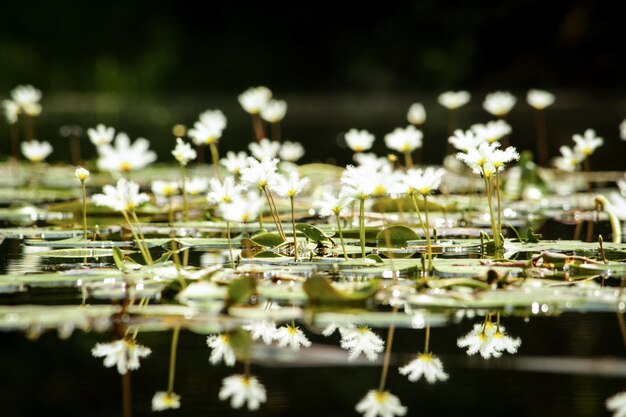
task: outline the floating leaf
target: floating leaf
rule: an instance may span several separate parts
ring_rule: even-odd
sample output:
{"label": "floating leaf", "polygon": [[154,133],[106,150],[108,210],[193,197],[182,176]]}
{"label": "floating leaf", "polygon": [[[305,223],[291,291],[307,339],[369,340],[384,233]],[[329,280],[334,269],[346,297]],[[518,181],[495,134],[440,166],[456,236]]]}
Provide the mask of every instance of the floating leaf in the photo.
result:
{"label": "floating leaf", "polygon": [[390,246],[396,248],[407,246],[407,242],[418,239],[419,235],[414,230],[407,226],[403,225],[395,225],[382,230],[377,234],[376,239],[377,246],[382,247],[386,247]]}
{"label": "floating leaf", "polygon": [[275,247],[285,242],[277,233],[267,233],[263,233],[253,236],[250,240],[260,245],[267,247]]}
{"label": "floating leaf", "polygon": [[248,304],[254,301],[257,295],[256,282],[255,278],[250,276],[243,276],[235,279],[231,282],[228,288],[228,300],[227,298],[228,305],[235,305]]}
{"label": "floating leaf", "polygon": [[313,242],[317,243],[331,241],[331,236],[315,226],[309,224],[301,223],[296,224],[296,229]]}
{"label": "floating leaf", "polygon": [[302,287],[312,304],[341,304],[360,303],[374,296],[381,286],[381,280],[377,279],[370,280],[367,285],[350,292],[346,292],[340,291],[334,287],[328,279],[322,276],[314,276],[306,280]]}

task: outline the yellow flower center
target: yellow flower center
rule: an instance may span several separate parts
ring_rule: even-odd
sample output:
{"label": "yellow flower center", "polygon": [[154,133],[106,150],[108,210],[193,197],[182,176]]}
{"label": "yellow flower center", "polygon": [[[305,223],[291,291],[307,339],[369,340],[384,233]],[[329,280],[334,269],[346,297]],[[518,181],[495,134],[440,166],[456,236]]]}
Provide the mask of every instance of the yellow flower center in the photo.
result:
{"label": "yellow flower center", "polygon": [[122,161],[119,166],[119,170],[122,172],[127,172],[131,170],[131,168],[132,168],[130,163],[126,161]]}
{"label": "yellow flower center", "polygon": [[384,195],[386,192],[387,191],[385,187],[381,185],[377,185],[374,189],[373,191],[373,195],[378,196]]}

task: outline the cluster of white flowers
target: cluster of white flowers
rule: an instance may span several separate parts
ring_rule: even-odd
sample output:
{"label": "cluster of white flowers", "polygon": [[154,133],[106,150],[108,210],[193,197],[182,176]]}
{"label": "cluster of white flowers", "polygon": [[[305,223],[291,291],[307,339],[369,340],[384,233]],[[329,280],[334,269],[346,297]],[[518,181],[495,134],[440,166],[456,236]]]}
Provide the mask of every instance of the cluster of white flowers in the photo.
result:
{"label": "cluster of white flowers", "polygon": [[[455,131],[453,136],[449,138],[449,142],[458,149],[464,151],[457,153],[456,157],[470,167],[474,173],[487,177],[504,170],[506,164],[512,161],[519,159],[519,155],[515,148],[510,146],[503,150],[499,149],[500,145],[499,139],[510,132],[510,127],[503,125],[498,126],[497,122],[490,127],[489,124],[480,126],[476,125],[472,127],[472,131],[463,132],[459,130]],[[499,138],[494,140],[495,137]]]}
{"label": "cluster of white flowers", "polygon": [[594,153],[596,149],[603,145],[604,141],[601,137],[598,137],[593,129],[586,129],[583,135],[577,134],[573,135],[575,147],[561,146],[560,149],[561,156],[556,158],[554,162],[557,168],[564,171],[573,171],[577,169],[584,160]]}
{"label": "cluster of white flowers", "polygon": [[111,367],[116,366],[118,371],[121,375],[125,374],[129,371],[138,369],[140,365],[139,359],[147,356],[151,354],[151,349],[138,344],[134,340],[128,339],[124,339],[108,343],[99,343],[93,348],[91,352],[94,357],[104,357],[104,367]]}
{"label": "cluster of white flowers", "polygon": [[2,105],[5,117],[8,123],[11,124],[17,123],[19,115],[23,114],[30,117],[38,116],[41,113],[42,109],[40,102],[42,95],[41,91],[30,85],[21,85],[14,88],[10,93],[11,99],[2,101]]}
{"label": "cluster of white flowers", "polygon": [[513,338],[507,335],[503,326],[497,325],[488,320],[483,323],[479,323],[475,324],[472,330],[466,335],[457,340],[457,345],[461,348],[466,348],[467,355],[473,355],[479,353],[483,358],[488,359],[492,357],[497,358],[501,356],[505,351],[511,354],[516,353],[521,343],[520,338]]}
{"label": "cluster of white flowers", "polygon": [[223,131],[226,127],[227,123],[226,117],[221,110],[207,110],[199,115],[199,120],[194,123],[194,127],[187,132],[188,136],[192,139],[193,143],[199,146],[214,144],[221,138]]}
{"label": "cluster of white flowers", "polygon": [[180,408],[180,397],[177,393],[160,391],[155,394],[152,399],[152,411],[162,411],[168,409],[176,409]]}
{"label": "cluster of white flowers", "polygon": [[177,144],[175,148],[172,152],[172,154],[179,163],[184,166],[188,164],[192,160],[196,159],[198,153],[192,148],[190,144],[184,142],[181,138],[177,138]]}
{"label": "cluster of white flowers", "polygon": [[250,88],[239,95],[238,100],[244,110],[251,115],[260,115],[262,119],[270,123],[277,123],[284,119],[287,109],[287,103],[283,100],[277,100],[272,98],[273,94],[269,88],[262,86]]}

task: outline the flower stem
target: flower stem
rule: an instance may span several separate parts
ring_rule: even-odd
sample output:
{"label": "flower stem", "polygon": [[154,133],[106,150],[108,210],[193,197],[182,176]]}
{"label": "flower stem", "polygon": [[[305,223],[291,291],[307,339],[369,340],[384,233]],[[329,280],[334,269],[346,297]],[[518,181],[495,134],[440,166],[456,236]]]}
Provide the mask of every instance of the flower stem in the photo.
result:
{"label": "flower stem", "polygon": [[231,237],[231,233],[230,222],[226,220],[227,229],[227,233],[228,247],[230,258],[231,267],[234,271],[236,268],[234,260],[232,245]]}
{"label": "flower stem", "polygon": [[143,257],[146,264],[151,264],[150,259],[146,253],[144,248],[130,220],[126,211],[122,211],[122,213],[132,234],[135,241]]}
{"label": "flower stem", "polygon": [[425,208],[426,230],[427,255],[428,257],[428,276],[432,270],[432,255],[431,236],[429,225],[429,217],[428,204],[427,195],[423,193],[423,197]]}
{"label": "flower stem", "polygon": [[216,177],[221,180],[219,165],[219,155],[217,145],[215,142],[213,142],[209,144],[212,160],[213,165]]}
{"label": "flower stem", "polygon": [[428,320],[426,321],[425,334],[425,340],[424,349],[423,353],[427,354],[429,353],[429,349],[430,331],[430,325]]}
{"label": "flower stem", "polygon": [[359,198],[359,233],[361,248],[361,252],[362,258],[365,258],[365,223],[364,214],[365,198]]}
{"label": "flower stem", "polygon": [[273,199],[269,190],[267,186],[263,186],[262,189],[265,194],[268,205],[278,233],[283,240],[286,241],[286,239],[280,220],[278,216],[277,211],[273,203]]}
{"label": "flower stem", "polygon": [[535,122],[537,137],[537,141],[536,145],[537,149],[537,158],[539,166],[546,167],[548,163],[549,154],[548,150],[546,122],[544,110],[535,110]]}
{"label": "flower stem", "polygon": [[173,331],[171,345],[170,357],[169,368],[168,382],[167,393],[169,394],[173,393],[175,374],[176,362],[178,339],[179,339],[180,327],[176,326]]}
{"label": "flower stem", "polygon": [[409,169],[413,167],[413,162],[412,155],[410,151],[406,151],[405,153],[404,151],[405,165],[407,169]]}
{"label": "flower stem", "polygon": [[[391,356],[391,352],[395,330],[395,325],[391,324],[388,330],[386,345],[383,361],[383,365],[379,385],[379,393],[384,391]],[[397,313],[398,307],[394,307],[392,311],[393,314]]]}
{"label": "flower stem", "polygon": [[291,217],[292,223],[293,233],[294,255],[294,261],[298,261],[298,254],[297,237],[297,233],[295,220],[294,201],[294,196],[290,196]]}
{"label": "flower stem", "polygon": [[83,228],[83,237],[86,241],[88,239],[87,230],[87,203],[86,188],[85,181],[81,181],[82,195],[82,206]]}
{"label": "flower stem", "polygon": [[493,209],[492,194],[490,178],[483,175],[483,177],[485,184],[488,203],[489,208],[490,220],[491,224],[494,243],[495,244],[496,256],[501,250],[500,240],[497,229],[495,221]]}
{"label": "flower stem", "polygon": [[13,159],[17,162],[19,159],[19,128],[17,122],[10,125],[11,152]]}
{"label": "flower stem", "polygon": [[424,236],[428,235],[428,232],[424,223],[422,219],[420,211],[418,205],[415,195],[415,193],[411,193],[411,196],[413,204],[414,209],[417,213],[420,224],[423,230]]}
{"label": "flower stem", "polygon": [[341,226],[340,214],[336,212],[337,226],[341,244],[344,257],[345,260],[348,260],[348,258],[346,250],[345,243]]}
{"label": "flower stem", "polygon": [[281,140],[281,123],[282,122],[278,121],[271,124],[271,128],[272,138],[275,141],[280,142]]}
{"label": "flower stem", "polygon": [[501,220],[502,214],[502,208],[501,193],[499,177],[499,174],[496,170],[495,177],[495,183],[497,200],[498,206],[497,221],[497,225],[498,237],[502,236],[502,224]]}
{"label": "flower stem", "polygon": [[263,125],[263,121],[259,114],[253,114],[252,117],[252,123],[256,141],[259,142],[265,137],[265,134]]}
{"label": "flower stem", "polygon": [[188,212],[189,214],[188,199],[186,189],[186,172],[185,165],[181,164],[181,191],[183,199],[183,220],[188,222],[189,218]]}
{"label": "flower stem", "polygon": [[153,265],[153,260],[151,256],[150,252],[145,242],[145,238],[141,230],[140,224],[136,214],[134,210],[131,210],[131,212],[133,219],[137,226],[137,231],[139,236],[141,240],[141,244],[144,246],[144,250],[147,256],[147,261],[149,265]]}

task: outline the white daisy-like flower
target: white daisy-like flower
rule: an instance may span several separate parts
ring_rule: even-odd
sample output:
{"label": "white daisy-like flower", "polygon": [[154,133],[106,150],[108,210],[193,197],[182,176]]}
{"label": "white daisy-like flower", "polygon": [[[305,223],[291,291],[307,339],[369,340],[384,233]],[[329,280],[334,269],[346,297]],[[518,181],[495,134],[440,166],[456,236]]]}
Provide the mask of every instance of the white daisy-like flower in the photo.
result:
{"label": "white daisy-like flower", "polygon": [[394,395],[387,391],[370,390],[362,400],[357,404],[355,408],[357,412],[362,413],[364,417],[385,417],[404,416],[407,411],[407,407],[403,406],[397,396]]}
{"label": "white daisy-like flower", "polygon": [[11,100],[2,100],[2,106],[5,118],[9,124],[13,124],[17,122],[20,111],[19,105],[15,102]]}
{"label": "white daisy-like flower", "polygon": [[586,156],[578,149],[575,148],[573,149],[565,145],[560,147],[561,157],[555,158],[554,162],[557,169],[564,171],[571,172],[577,169],[580,164],[582,163]]}
{"label": "white daisy-like flower", "polygon": [[447,91],[439,95],[438,100],[439,104],[445,107],[450,110],[454,110],[459,108],[466,104],[470,101],[471,96],[469,92],[465,91],[461,91],[455,92],[451,91]]}
{"label": "white daisy-like flower", "polygon": [[281,147],[280,143],[276,141],[272,141],[266,138],[262,138],[258,143],[254,142],[249,144],[249,149],[253,157],[259,160],[270,160],[276,157]]}
{"label": "white daisy-like flower", "polygon": [[471,355],[478,353],[486,360],[492,357],[499,358],[505,351],[512,354],[516,353],[521,343],[520,338],[514,339],[507,335],[503,326],[498,326],[488,320],[486,323],[477,323],[469,333],[456,341],[459,347],[467,349],[466,354]]}
{"label": "white daisy-like flower", "polygon": [[488,165],[493,158],[494,151],[500,146],[499,142],[494,142],[490,144],[486,142],[482,142],[477,148],[472,148],[468,149],[467,153],[457,153],[456,157],[470,167],[476,174],[484,174],[486,166]]}
{"label": "white daisy-like flower", "polygon": [[422,144],[423,133],[412,125],[410,125],[405,128],[396,128],[393,132],[386,134],[384,139],[387,147],[393,150],[403,153],[411,152],[417,148],[421,148]]}
{"label": "white daisy-like flower", "polygon": [[250,332],[253,340],[262,340],[266,345],[270,345],[274,339],[275,332],[277,331],[276,323],[272,321],[262,320],[254,321],[243,325],[242,329]]}
{"label": "white daisy-like flower", "polygon": [[139,359],[147,357],[151,354],[151,349],[138,344],[132,340],[120,340],[108,343],[98,343],[91,351],[93,357],[104,357],[104,367],[111,367],[116,366],[119,373],[124,376],[128,371],[138,369],[140,365]]}
{"label": "white daisy-like flower", "polygon": [[409,108],[407,115],[408,122],[414,125],[419,125],[423,124],[426,120],[426,112],[423,105],[420,103],[413,103]]}
{"label": "white daisy-like flower", "polygon": [[235,352],[230,343],[230,336],[227,334],[211,335],[207,339],[207,344],[212,350],[209,360],[211,364],[216,365],[222,361],[228,366],[234,366],[236,362],[236,357]]}
{"label": "white daisy-like flower", "polygon": [[241,105],[245,111],[251,114],[259,114],[266,105],[272,96],[272,92],[268,88],[263,86],[256,87],[250,88],[238,96],[238,100]]}
{"label": "white daisy-like flower", "polygon": [[108,127],[103,124],[98,124],[95,129],[90,127],[87,131],[90,140],[94,145],[98,147],[102,145],[109,144],[113,141],[115,134],[115,129],[112,127]]}
{"label": "white daisy-like flower", "polygon": [[300,178],[300,177],[297,171],[292,171],[286,176],[278,174],[274,177],[272,182],[269,187],[281,197],[293,197],[298,194],[308,185],[310,181],[308,177]]}
{"label": "white daisy-like flower", "polygon": [[225,158],[220,159],[220,163],[232,174],[239,174],[242,169],[248,165],[247,160],[248,155],[242,151],[236,153],[232,151],[228,151]]}
{"label": "white daisy-like flower", "polygon": [[252,157],[247,157],[247,166],[241,169],[240,174],[242,183],[259,188],[260,189],[271,183],[276,173],[277,165],[279,161],[278,159],[268,159],[260,161]]}
{"label": "white daisy-like flower", "polygon": [[613,417],[626,417],[626,392],[621,392],[611,397],[606,400],[606,406],[608,410],[614,412]]}
{"label": "white daisy-like flower", "polygon": [[202,177],[194,177],[192,178],[187,178],[185,184],[186,186],[186,193],[192,196],[196,196],[206,191],[209,185],[209,179]]}
{"label": "white daisy-like flower", "polygon": [[300,143],[296,142],[286,141],[282,143],[279,153],[279,156],[281,160],[290,162],[294,162],[298,160],[303,156],[305,152],[304,147]]}
{"label": "white daisy-like flower", "polygon": [[341,178],[341,183],[346,186],[346,191],[356,198],[363,199],[370,197],[380,197],[386,195],[392,190],[396,189],[400,178],[398,173],[394,173],[390,167],[384,167],[378,170],[366,165],[356,167],[348,165]]}
{"label": "white daisy-like flower", "polygon": [[169,198],[178,193],[180,184],[178,181],[170,181],[156,180],[151,182],[151,189],[153,193],[157,196]]}
{"label": "white daisy-like flower", "polygon": [[287,325],[279,327],[276,331],[274,335],[274,339],[279,347],[288,347],[295,351],[299,350],[301,346],[307,347],[311,346],[311,342],[307,339],[303,332],[296,325],[287,324]]}
{"label": "white daisy-like flower", "polygon": [[251,196],[250,193],[246,198],[238,197],[233,199],[232,202],[219,204],[218,209],[219,215],[225,220],[235,222],[247,223],[258,218],[263,206],[263,200],[260,199],[256,192],[256,196]]}
{"label": "white daisy-like flower", "polygon": [[353,159],[361,166],[368,166],[376,170],[379,170],[385,168],[392,168],[392,165],[388,157],[379,157],[373,153],[364,153],[360,152],[354,154]]}
{"label": "white daisy-like flower", "polygon": [[574,150],[586,156],[588,156],[594,153],[594,151],[604,143],[603,138],[597,136],[593,129],[586,129],[583,135],[577,134],[573,135],[573,139],[575,143]]}
{"label": "white daisy-like flower", "polygon": [[223,131],[221,124],[216,123],[212,124],[206,124],[200,121],[196,121],[193,128],[188,130],[187,134],[192,140],[194,144],[200,146],[204,145],[208,145],[216,143],[222,135]]}
{"label": "white daisy-like flower", "polygon": [[180,408],[180,395],[172,392],[167,392],[162,391],[155,393],[152,399],[152,411],[162,411],[168,409],[176,409]]}
{"label": "white daisy-like flower", "polygon": [[103,171],[122,172],[127,172],[143,168],[156,160],[156,155],[153,151],[149,150],[150,142],[143,138],[138,138],[135,142],[131,144],[130,139],[125,133],[121,132],[116,135],[113,147],[109,144],[103,144],[97,148],[99,153],[98,168]]}
{"label": "white daisy-like flower", "polygon": [[215,109],[217,110],[207,110],[199,115],[199,121],[206,126],[213,126],[220,130],[225,130],[227,123],[227,118],[221,110]]}
{"label": "white daisy-like flower", "polygon": [[266,400],[266,388],[260,383],[256,377],[244,375],[233,375],[224,379],[219,394],[219,400],[226,400],[230,398],[231,407],[239,409],[246,404],[249,410],[257,410]]}
{"label": "white daisy-like flower", "polygon": [[333,215],[341,216],[348,213],[348,208],[354,199],[347,190],[341,189],[339,193],[335,195],[327,192],[323,193],[321,200],[314,201],[313,205],[318,208],[318,214],[322,217],[327,217]]}
{"label": "white daisy-like flower", "polygon": [[428,167],[425,169],[409,169],[403,177],[403,189],[410,190],[418,193],[422,195],[427,195],[439,188],[442,178],[446,171],[444,168],[438,168]]}
{"label": "white daisy-like flower", "polygon": [[555,101],[555,97],[553,94],[543,90],[532,89],[527,92],[527,101],[529,105],[538,110],[542,110],[552,105]]}
{"label": "white daisy-like flower", "polygon": [[185,143],[181,138],[176,138],[177,144],[172,153],[172,154],[179,163],[184,166],[188,164],[189,161],[196,159],[197,155],[197,151],[193,149],[189,143]]}
{"label": "white daisy-like flower", "polygon": [[489,94],[488,93],[483,103],[483,107],[486,111],[495,116],[502,117],[509,113],[516,103],[516,98],[511,93],[503,91],[498,91]]}
{"label": "white daisy-like flower", "polygon": [[428,382],[432,384],[438,381],[445,381],[450,377],[443,369],[443,365],[440,359],[431,353],[421,353],[415,359],[399,369],[400,374],[408,376],[409,381],[416,382],[423,376]]}
{"label": "white daisy-like flower", "polygon": [[476,137],[482,141],[487,141],[485,142],[492,143],[498,141],[512,132],[511,126],[505,121],[500,119],[501,120],[491,121],[486,124],[476,124],[471,126],[471,130],[476,134]]}
{"label": "white daisy-like flower", "polygon": [[287,103],[282,100],[276,100],[270,99],[261,110],[260,114],[263,119],[268,122],[272,123],[276,123],[281,121],[285,117],[287,109]]}
{"label": "white daisy-like flower", "polygon": [[130,211],[140,205],[149,201],[149,197],[147,194],[139,192],[139,186],[137,183],[120,178],[115,187],[106,184],[103,188],[103,194],[96,194],[92,196],[93,202],[99,206],[106,206],[116,211]]}
{"label": "white daisy-like flower", "polygon": [[520,156],[515,147],[510,146],[503,150],[499,149],[493,150],[490,157],[489,161],[493,167],[498,173],[504,170],[506,164],[510,162],[515,160],[519,160]]}
{"label": "white daisy-like flower", "polygon": [[21,149],[22,153],[26,158],[32,162],[41,162],[46,159],[53,149],[49,142],[45,141],[40,142],[35,139],[31,139],[33,140],[22,142],[21,145]]}
{"label": "white daisy-like flower", "polygon": [[355,327],[338,328],[341,334],[340,347],[350,351],[348,361],[355,361],[361,354],[365,355],[369,361],[373,361],[377,359],[379,354],[384,350],[384,341],[368,327],[363,325]]}
{"label": "white daisy-like flower", "polygon": [[465,131],[458,129],[453,132],[453,136],[449,136],[448,142],[454,146],[454,148],[463,152],[468,152],[469,149],[476,148],[485,140],[481,137],[477,136],[474,131],[470,130]]}
{"label": "white daisy-like flower", "polygon": [[241,192],[243,188],[240,184],[236,184],[233,177],[230,176],[225,178],[223,182],[220,182],[217,178],[212,178],[209,183],[210,185],[210,190],[207,196],[207,201],[212,204],[229,203],[233,201]]}
{"label": "white daisy-like flower", "polygon": [[488,340],[486,344],[481,349],[481,355],[486,359],[492,356],[497,358],[501,356],[503,352],[508,352],[510,354],[515,354],[521,344],[521,340],[518,338],[512,338],[506,334],[504,329],[501,325]]}
{"label": "white daisy-like flower", "polygon": [[348,131],[345,135],[345,139],[348,147],[355,152],[362,152],[367,150],[371,148],[376,137],[367,130],[358,130],[353,128]]}
{"label": "white daisy-like flower", "polygon": [[491,337],[496,331],[496,326],[489,321],[488,322],[475,324],[472,330],[466,335],[458,339],[457,342],[458,347],[467,349],[466,352],[469,355],[473,355],[481,351],[482,347],[486,345]]}
{"label": "white daisy-like flower", "polygon": [[39,102],[42,96],[42,92],[31,85],[16,86],[11,92],[11,98],[21,109],[26,115],[33,116],[38,116],[41,112],[41,106]]}
{"label": "white daisy-like flower", "polygon": [[83,182],[87,180],[90,174],[90,172],[86,169],[82,167],[77,167],[75,171],[75,177],[81,182]]}

